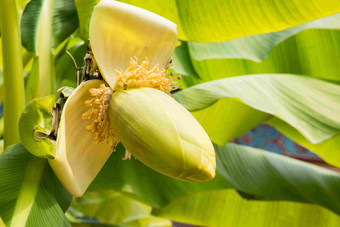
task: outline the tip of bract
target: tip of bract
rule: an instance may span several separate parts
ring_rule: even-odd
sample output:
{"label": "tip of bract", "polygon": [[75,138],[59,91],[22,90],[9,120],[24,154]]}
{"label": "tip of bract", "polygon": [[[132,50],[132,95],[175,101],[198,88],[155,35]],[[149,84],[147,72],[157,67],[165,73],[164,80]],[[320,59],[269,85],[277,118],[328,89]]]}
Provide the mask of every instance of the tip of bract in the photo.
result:
{"label": "tip of bract", "polygon": [[139,59],[148,59],[151,67],[158,65],[163,68],[168,62],[177,43],[177,37],[176,24],[158,15],[143,9],[120,2],[109,0],[102,0],[95,8],[91,18],[90,29],[90,41],[92,50],[101,72],[104,78],[112,89],[114,88],[116,81],[115,75],[117,70],[123,72],[128,69],[131,57],[135,56]]}

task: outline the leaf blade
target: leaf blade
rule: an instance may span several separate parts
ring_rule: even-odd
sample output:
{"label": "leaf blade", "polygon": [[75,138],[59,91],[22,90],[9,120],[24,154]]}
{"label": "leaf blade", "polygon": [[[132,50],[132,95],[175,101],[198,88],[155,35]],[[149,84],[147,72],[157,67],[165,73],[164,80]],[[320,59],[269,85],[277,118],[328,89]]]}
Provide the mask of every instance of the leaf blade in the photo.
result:
{"label": "leaf blade", "polygon": [[[46,165],[46,161],[35,157],[26,151],[21,144],[10,146],[0,155],[0,184],[1,186],[0,191],[2,196],[0,198],[0,214],[7,225],[24,226],[49,226],[69,226],[68,222],[57,202],[56,198],[51,193],[51,186],[56,188],[56,192],[61,195],[58,200],[64,209],[71,203],[71,197],[67,194],[62,193],[64,189],[60,187],[58,182],[54,181],[55,177],[48,166]],[[51,181],[57,183],[51,185]]]}
{"label": "leaf blade", "polygon": [[[184,31],[189,40],[201,42],[209,42],[224,41],[236,38],[257,34],[272,32],[281,30],[296,26],[313,20],[334,14],[339,12],[339,5],[337,1],[330,1],[324,2],[316,1],[310,1],[307,3],[301,0],[291,0],[282,2],[254,1],[239,1],[237,5],[230,1],[226,1],[222,2],[217,0],[209,1],[204,1],[176,0],[178,12]],[[266,16],[260,17],[257,15],[264,15]]]}
{"label": "leaf blade", "polygon": [[[263,112],[277,116],[287,122],[298,130],[309,140],[313,143],[319,143],[337,134],[339,124],[336,117],[340,110],[336,98],[340,93],[340,87],[334,84],[311,78],[294,75],[274,74],[259,74],[239,77],[234,77],[217,80],[194,86],[177,93],[173,95],[179,102],[191,111],[196,111],[208,107],[217,101],[222,98],[235,98],[240,100],[249,106]],[[322,100],[328,100],[327,104]]]}
{"label": "leaf blade", "polygon": [[210,59],[245,59],[260,62],[264,60],[275,46],[298,33],[306,29],[339,29],[340,27],[337,22],[340,18],[340,14],[336,14],[331,16],[319,19],[302,25],[276,32],[243,37],[236,39],[224,42],[202,43],[192,41],[188,42],[191,56],[196,60],[200,61]]}
{"label": "leaf blade", "polygon": [[249,201],[242,199],[234,190],[220,190],[203,192],[190,195],[177,200],[164,207],[159,210],[153,210],[153,214],[162,217],[171,219],[175,221],[188,223],[197,225],[223,227],[224,226],[237,226],[241,227],[254,226],[266,226],[271,225],[280,227],[291,226],[320,226],[325,225],[334,227],[338,226],[340,221],[338,216],[327,210],[314,205],[301,204],[292,202],[275,202]]}

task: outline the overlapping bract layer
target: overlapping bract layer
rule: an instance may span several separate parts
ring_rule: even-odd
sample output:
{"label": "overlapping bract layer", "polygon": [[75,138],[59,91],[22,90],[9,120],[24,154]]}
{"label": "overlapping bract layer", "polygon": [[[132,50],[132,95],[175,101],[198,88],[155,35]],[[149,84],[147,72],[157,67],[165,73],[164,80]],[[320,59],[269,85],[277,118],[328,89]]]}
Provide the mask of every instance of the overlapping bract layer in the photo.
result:
{"label": "overlapping bract layer", "polygon": [[110,104],[110,119],[111,125],[115,132],[120,138],[122,143],[129,152],[139,160],[151,168],[166,175],[183,180],[198,182],[208,180],[215,176],[215,170],[216,166],[214,149],[209,138],[203,129],[196,120],[187,110],[168,95],[160,91],[149,88],[140,88],[138,89],[131,89],[124,91],[116,91],[112,96]]}

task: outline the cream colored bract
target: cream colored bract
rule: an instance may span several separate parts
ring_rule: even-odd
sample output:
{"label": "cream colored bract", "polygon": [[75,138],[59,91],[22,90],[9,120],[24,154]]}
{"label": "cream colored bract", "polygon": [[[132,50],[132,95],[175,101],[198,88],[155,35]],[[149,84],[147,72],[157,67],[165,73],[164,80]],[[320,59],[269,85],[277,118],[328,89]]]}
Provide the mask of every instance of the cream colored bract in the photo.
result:
{"label": "cream colored bract", "polygon": [[104,78],[111,87],[115,86],[116,78],[115,80],[116,70],[124,71],[129,67],[130,57],[136,56],[140,61],[147,58],[151,66],[158,65],[163,68],[169,60],[175,47],[177,40],[176,24],[158,15],[137,7],[111,0],[102,0],[95,8],[90,25],[90,36],[91,46],[96,60]]}

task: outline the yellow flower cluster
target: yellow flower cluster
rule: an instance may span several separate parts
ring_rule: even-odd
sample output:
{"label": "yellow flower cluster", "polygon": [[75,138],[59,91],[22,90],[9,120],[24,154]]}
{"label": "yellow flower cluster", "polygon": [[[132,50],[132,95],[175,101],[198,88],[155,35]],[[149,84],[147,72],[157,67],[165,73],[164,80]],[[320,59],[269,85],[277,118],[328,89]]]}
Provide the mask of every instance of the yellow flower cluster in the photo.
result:
{"label": "yellow flower cluster", "polygon": [[136,57],[130,59],[130,65],[128,69],[123,73],[118,71],[116,75],[117,80],[115,90],[123,90],[135,88],[147,87],[156,89],[164,92],[170,94],[174,84],[173,79],[171,73],[166,73],[165,69],[161,68],[157,65],[150,70],[148,70],[149,66],[149,62],[146,58],[139,66]]}
{"label": "yellow flower cluster", "polygon": [[113,91],[108,87],[104,85],[106,84],[101,84],[99,88],[93,88],[89,89],[90,94],[94,97],[85,102],[85,105],[91,108],[81,116],[83,120],[92,120],[91,124],[87,125],[86,129],[95,135],[94,141],[97,143],[102,142],[106,140],[111,146],[113,150],[118,142],[118,140],[115,135],[113,130],[110,125],[109,120],[109,112],[108,110],[110,101]]}

